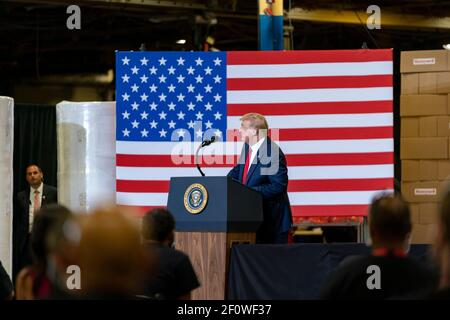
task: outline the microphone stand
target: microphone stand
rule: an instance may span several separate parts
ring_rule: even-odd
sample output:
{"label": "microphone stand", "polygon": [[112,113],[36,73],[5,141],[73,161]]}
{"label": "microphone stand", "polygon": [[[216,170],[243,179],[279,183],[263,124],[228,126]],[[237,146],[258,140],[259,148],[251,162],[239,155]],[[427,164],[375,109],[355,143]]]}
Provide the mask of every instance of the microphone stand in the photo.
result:
{"label": "microphone stand", "polygon": [[198,170],[202,176],[205,176],[204,172],[202,171],[200,166],[199,163],[198,158],[198,154],[201,148],[204,147],[205,142],[203,141],[199,146],[196,151],[195,155],[195,159],[194,160],[196,164],[196,166]]}
{"label": "microphone stand", "polygon": [[202,148],[209,145],[214,142],[215,142],[215,136],[212,136],[210,140],[204,140],[197,149],[195,154],[195,158],[194,160],[196,164],[196,166],[198,170],[202,176],[205,176],[204,172],[201,169],[198,159],[198,154],[201,148]]}

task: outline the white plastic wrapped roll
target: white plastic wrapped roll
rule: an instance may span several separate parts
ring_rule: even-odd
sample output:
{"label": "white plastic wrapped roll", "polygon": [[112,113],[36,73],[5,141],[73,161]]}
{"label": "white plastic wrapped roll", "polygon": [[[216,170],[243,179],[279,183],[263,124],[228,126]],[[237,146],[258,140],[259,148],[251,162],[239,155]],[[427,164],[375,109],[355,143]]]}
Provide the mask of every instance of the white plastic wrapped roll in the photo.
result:
{"label": "white plastic wrapped roll", "polygon": [[75,211],[88,211],[97,206],[115,202],[116,185],[115,180],[115,102],[70,102],[64,101],[56,105],[57,119],[58,163],[58,202]]}
{"label": "white plastic wrapped roll", "polygon": [[14,120],[13,112],[14,104],[14,100],[9,97],[4,97],[0,96],[0,168],[1,184],[0,188],[2,191],[0,194],[0,260],[7,272],[11,275],[12,267],[12,210],[13,188],[13,148]]}

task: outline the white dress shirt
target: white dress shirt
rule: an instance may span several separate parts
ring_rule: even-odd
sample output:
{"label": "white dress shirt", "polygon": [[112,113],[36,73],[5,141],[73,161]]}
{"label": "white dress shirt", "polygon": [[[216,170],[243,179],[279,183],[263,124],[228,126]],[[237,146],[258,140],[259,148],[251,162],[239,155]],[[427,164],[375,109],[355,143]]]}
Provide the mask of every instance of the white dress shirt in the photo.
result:
{"label": "white dress shirt", "polygon": [[35,190],[38,190],[39,194],[39,208],[40,208],[42,203],[43,187],[43,183],[41,183],[39,187],[36,189],[35,189],[30,186],[29,211],[29,231],[30,233],[32,228],[34,217],[34,206]]}
{"label": "white dress shirt", "polygon": [[249,170],[256,156],[259,149],[263,143],[266,138],[264,137],[263,137],[250,147],[252,151],[249,165],[248,170]]}

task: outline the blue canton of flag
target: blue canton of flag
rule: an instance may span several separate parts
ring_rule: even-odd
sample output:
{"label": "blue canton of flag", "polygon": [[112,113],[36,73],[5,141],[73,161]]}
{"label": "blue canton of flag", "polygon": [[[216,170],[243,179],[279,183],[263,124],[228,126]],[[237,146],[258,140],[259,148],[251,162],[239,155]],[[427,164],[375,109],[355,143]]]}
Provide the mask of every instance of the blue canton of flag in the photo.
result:
{"label": "blue canton of flag", "polygon": [[226,54],[222,52],[215,53],[197,52],[116,52],[116,59],[116,126],[116,140],[121,141],[200,141],[214,135],[220,140],[226,140],[227,119],[226,96]]}

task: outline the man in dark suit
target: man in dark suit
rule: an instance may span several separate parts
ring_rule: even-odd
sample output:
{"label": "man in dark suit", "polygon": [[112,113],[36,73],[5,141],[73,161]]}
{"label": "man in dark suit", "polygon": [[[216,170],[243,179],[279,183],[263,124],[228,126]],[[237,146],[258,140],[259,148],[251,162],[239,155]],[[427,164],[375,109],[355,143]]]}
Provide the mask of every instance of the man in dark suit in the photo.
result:
{"label": "man in dark suit", "polygon": [[57,202],[57,190],[55,187],[47,185],[43,183],[43,173],[40,167],[34,164],[30,164],[26,169],[26,179],[30,187],[18,193],[16,200],[16,210],[13,217],[13,232],[14,274],[16,274],[25,266],[31,264],[31,259],[29,249],[29,235],[31,230],[34,214],[36,212],[44,205]]}
{"label": "man in dark suit", "polygon": [[263,210],[264,220],[260,228],[257,233],[257,243],[287,243],[289,233],[292,223],[292,215],[287,191],[288,179],[286,160],[284,155],[279,146],[272,141],[267,135],[268,127],[267,121],[261,114],[253,113],[248,113],[241,117],[241,126],[239,130],[241,138],[245,143],[239,162],[229,173],[228,175],[260,193],[263,199]]}

